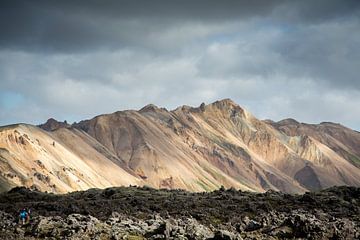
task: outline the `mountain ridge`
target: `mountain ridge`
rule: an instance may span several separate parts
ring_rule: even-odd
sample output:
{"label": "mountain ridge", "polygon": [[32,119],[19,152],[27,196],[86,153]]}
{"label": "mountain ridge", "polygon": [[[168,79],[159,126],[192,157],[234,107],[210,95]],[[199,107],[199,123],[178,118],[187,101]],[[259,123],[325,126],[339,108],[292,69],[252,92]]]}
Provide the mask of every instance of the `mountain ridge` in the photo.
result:
{"label": "mountain ridge", "polygon": [[[51,119],[37,127],[30,125],[13,125],[15,129],[0,128],[0,148],[9,150],[11,155],[0,152],[1,181],[11,186],[23,185],[50,192],[65,192],[96,187],[107,187],[121,185],[147,185],[157,188],[178,188],[194,191],[210,191],[223,185],[249,191],[263,192],[270,189],[292,193],[299,193],[311,190],[318,190],[336,185],[345,185],[360,186],[360,133],[335,123],[305,124],[292,119],[286,119],[276,122],[269,120],[260,120],[230,99],[223,99],[207,105],[203,103],[197,107],[181,106],[170,111],[152,104],[148,104],[139,110],[126,110],[98,116],[72,124]],[[39,160],[48,164],[44,169],[35,164],[30,164],[24,159]],[[72,170],[61,170],[67,158],[71,158]],[[43,146],[37,146],[37,140],[47,143]],[[28,166],[30,174],[23,171],[24,166]],[[122,178],[116,177],[118,171]],[[50,153],[46,157],[43,152]],[[90,181],[95,176],[96,181]]]}

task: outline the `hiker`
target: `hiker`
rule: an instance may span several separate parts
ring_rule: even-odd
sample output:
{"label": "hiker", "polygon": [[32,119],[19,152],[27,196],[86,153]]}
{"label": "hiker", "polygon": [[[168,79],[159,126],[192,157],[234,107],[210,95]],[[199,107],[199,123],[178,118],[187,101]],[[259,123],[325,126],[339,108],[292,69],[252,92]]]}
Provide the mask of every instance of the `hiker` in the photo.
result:
{"label": "hiker", "polygon": [[21,224],[22,222],[22,225],[25,225],[25,223],[28,223],[30,219],[30,216],[28,211],[25,208],[21,210],[19,215],[20,221]]}

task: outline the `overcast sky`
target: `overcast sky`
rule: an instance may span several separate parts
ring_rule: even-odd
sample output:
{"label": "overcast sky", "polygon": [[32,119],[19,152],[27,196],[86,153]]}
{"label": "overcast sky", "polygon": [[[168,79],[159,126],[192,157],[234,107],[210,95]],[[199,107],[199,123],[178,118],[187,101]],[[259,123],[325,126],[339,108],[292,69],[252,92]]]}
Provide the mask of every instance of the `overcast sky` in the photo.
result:
{"label": "overcast sky", "polygon": [[290,117],[303,122],[316,123],[324,121],[334,121],[360,131],[360,1],[333,0],[285,1],[220,1],[216,0],[190,1],[114,1],[26,1],[2,0],[0,7],[0,125],[21,122],[40,124],[50,117],[71,122],[93,117],[99,114],[128,109],[138,109],[149,103],[172,109],[180,105],[198,106],[203,102],[207,103],[229,97],[261,119],[279,120]]}

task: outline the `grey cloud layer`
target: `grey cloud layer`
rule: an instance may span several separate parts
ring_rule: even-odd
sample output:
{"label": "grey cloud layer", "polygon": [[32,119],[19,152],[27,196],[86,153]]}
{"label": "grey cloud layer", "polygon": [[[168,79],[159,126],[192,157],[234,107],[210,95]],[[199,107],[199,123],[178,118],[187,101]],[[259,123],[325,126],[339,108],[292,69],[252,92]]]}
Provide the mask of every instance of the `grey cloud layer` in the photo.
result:
{"label": "grey cloud layer", "polygon": [[336,1],[332,0],[302,1],[277,1],[261,0],[255,1],[249,0],[245,1],[233,0],[224,1],[210,0],[184,1],[101,1],[97,0],[81,1],[9,1],[1,2],[0,26],[2,33],[0,40],[0,47],[6,47],[40,50],[71,51],[78,51],[104,47],[111,48],[122,48],[128,45],[141,45],[149,47],[144,38],[157,33],[161,34],[164,29],[171,29],[182,25],[187,22],[211,23],[216,24],[232,21],[248,19],[256,17],[268,17],[279,23],[290,22],[298,24],[316,23],[338,18],[340,19],[359,14],[360,1]]}
{"label": "grey cloud layer", "polygon": [[292,117],[308,122],[331,121],[340,122],[359,130],[360,82],[358,78],[360,62],[360,1],[206,1],[105,1],[10,1],[2,1],[0,11],[0,92],[21,95],[20,103],[10,107],[0,101],[0,124],[15,122],[26,122],[39,123],[49,117],[72,120],[78,120],[99,114],[129,108],[138,108],[150,102],[169,108],[184,104],[197,105],[204,101],[209,102],[217,99],[230,97],[260,117],[278,120],[285,117]]}
{"label": "grey cloud layer", "polygon": [[122,48],[128,45],[140,45],[146,47],[152,46],[153,42],[147,44],[143,37],[151,38],[152,34],[158,34],[164,30],[183,25],[184,22],[220,22],[241,18],[251,17],[268,13],[280,1],[261,1],[254,3],[254,1],[228,1],[224,3],[216,1],[98,1],[59,1],[55,3],[51,1],[9,1],[1,7],[0,27],[5,30],[3,36],[0,40],[0,46],[33,50],[66,51],[81,51],[96,48]]}

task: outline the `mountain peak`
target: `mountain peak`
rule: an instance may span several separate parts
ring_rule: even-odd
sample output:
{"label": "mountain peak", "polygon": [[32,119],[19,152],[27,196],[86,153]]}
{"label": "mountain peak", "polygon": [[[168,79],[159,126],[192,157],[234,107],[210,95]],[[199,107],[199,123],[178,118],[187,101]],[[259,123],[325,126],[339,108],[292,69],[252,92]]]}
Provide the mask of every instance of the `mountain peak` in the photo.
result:
{"label": "mountain peak", "polygon": [[284,125],[297,125],[300,123],[294,119],[290,118],[286,118],[288,119],[284,119],[277,122],[277,124]]}
{"label": "mountain peak", "polygon": [[218,104],[229,105],[233,106],[234,105],[239,105],[237,104],[233,101],[233,100],[229,98],[224,98],[226,99],[222,99],[214,102],[213,104]]}
{"label": "mountain peak", "polygon": [[57,120],[53,118],[49,118],[46,122],[46,123],[38,125],[38,127],[39,127],[47,131],[53,131],[63,127],[67,128],[70,127],[66,120],[63,122],[57,121]]}
{"label": "mountain peak", "polygon": [[155,112],[160,110],[161,109],[157,106],[153,104],[149,104],[145,106],[138,111],[141,112]]}
{"label": "mountain peak", "polygon": [[242,108],[239,105],[232,100],[228,98],[220,100],[214,102],[208,105],[216,107],[222,110],[223,109],[227,109],[236,107],[237,108]]}
{"label": "mountain peak", "polygon": [[232,111],[239,112],[242,114],[252,115],[249,113],[248,113],[240,106],[232,100],[228,98],[225,99],[221,99],[223,100],[216,101],[208,105],[209,106],[214,107],[220,110],[220,111],[224,111],[228,112],[229,111],[234,112]]}

